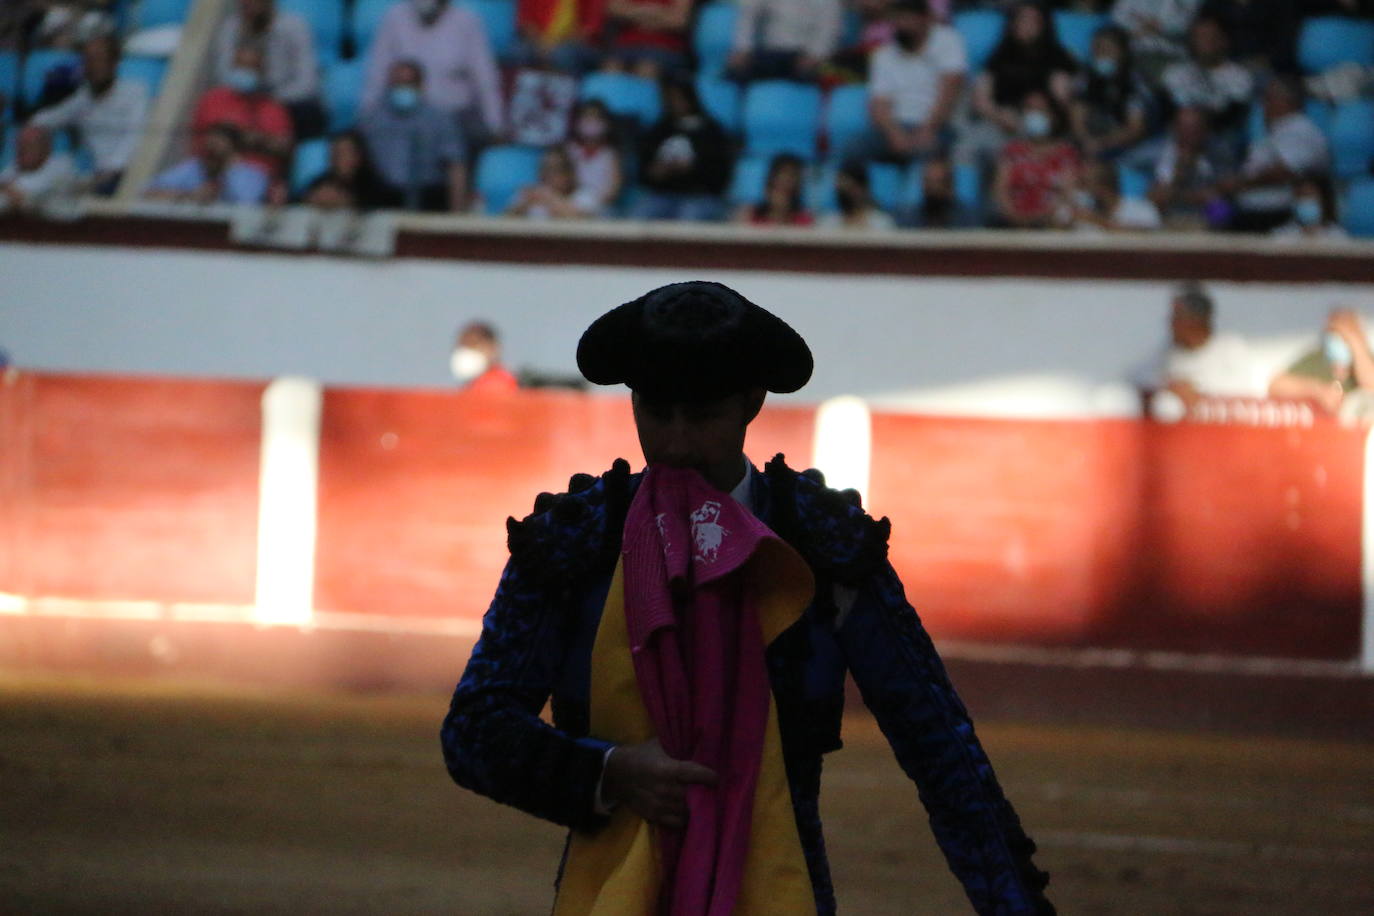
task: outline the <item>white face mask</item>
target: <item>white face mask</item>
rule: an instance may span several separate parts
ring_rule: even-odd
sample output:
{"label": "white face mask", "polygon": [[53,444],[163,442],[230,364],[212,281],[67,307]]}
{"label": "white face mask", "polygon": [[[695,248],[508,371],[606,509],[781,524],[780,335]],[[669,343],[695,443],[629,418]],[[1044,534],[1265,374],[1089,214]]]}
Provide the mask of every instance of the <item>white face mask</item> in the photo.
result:
{"label": "white face mask", "polygon": [[467,383],[483,374],[489,367],[489,357],[484,353],[471,347],[458,347],[452,352],[450,360],[450,369],[455,379],[461,383]]}

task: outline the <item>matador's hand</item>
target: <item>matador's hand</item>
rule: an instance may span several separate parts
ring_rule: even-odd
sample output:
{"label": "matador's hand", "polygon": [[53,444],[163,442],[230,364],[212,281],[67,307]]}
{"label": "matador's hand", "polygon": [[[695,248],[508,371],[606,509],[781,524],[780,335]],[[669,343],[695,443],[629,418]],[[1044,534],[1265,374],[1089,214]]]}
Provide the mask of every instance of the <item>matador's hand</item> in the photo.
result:
{"label": "matador's hand", "polygon": [[715,772],[695,762],[676,760],[667,755],[656,738],[642,744],[617,746],[607,759],[602,782],[602,795],[606,801],[626,805],[650,823],[678,830],[686,825],[687,817],[686,793],[689,785],[696,784],[714,786],[717,780]]}

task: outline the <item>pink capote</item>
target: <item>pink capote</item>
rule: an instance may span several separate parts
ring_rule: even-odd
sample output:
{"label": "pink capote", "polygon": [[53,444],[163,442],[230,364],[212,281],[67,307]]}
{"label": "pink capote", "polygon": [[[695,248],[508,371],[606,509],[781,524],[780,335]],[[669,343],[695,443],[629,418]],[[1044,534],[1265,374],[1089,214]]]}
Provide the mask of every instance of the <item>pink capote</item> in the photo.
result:
{"label": "pink capote", "polygon": [[688,786],[688,823],[686,829],[657,831],[663,871],[659,916],[729,916],[740,890],[749,845],[754,793],[759,773],[770,702],[770,691],[758,612],[741,570],[763,540],[778,537],[743,506],[690,470],[650,466],[627,513],[623,543],[626,622],[635,673],[643,701],[663,749],[671,758],[697,762],[718,774],[718,786]]}

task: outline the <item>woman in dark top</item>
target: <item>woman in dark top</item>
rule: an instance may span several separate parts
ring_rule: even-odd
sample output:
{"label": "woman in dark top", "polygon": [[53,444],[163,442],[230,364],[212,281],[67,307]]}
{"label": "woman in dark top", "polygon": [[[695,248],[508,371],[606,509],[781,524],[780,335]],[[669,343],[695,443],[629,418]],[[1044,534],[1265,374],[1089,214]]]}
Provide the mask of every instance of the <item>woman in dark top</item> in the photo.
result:
{"label": "woman in dark top", "polygon": [[303,203],[328,209],[345,208],[364,210],[399,206],[401,202],[397,194],[382,182],[371,163],[366,146],[360,134],[352,130],[338,133],[331,139],[328,168],[310,182],[300,197]]}
{"label": "woman in dark top", "polygon": [[1019,124],[1021,103],[1032,92],[1044,93],[1066,108],[1070,101],[1072,79],[1078,65],[1060,42],[1047,9],[1039,3],[1023,2],[1014,6],[1008,15],[1001,40],[974,85],[973,108],[979,116],[997,127],[1005,137],[1015,133]]}
{"label": "woman in dark top", "polygon": [[1128,33],[1116,26],[1106,26],[1096,32],[1091,45],[1092,56],[1074,80],[1073,100],[1069,110],[1073,134],[1084,154],[1090,157],[1114,158],[1146,138],[1150,108],[1150,92],[1135,69]]}
{"label": "woman in dark top", "polygon": [[661,83],[662,116],[642,141],[640,174],[641,194],[632,211],[632,217],[641,219],[719,220],[725,215],[722,195],[730,180],[732,164],[729,141],[720,125],[703,109],[694,86],[688,77],[670,76]]}

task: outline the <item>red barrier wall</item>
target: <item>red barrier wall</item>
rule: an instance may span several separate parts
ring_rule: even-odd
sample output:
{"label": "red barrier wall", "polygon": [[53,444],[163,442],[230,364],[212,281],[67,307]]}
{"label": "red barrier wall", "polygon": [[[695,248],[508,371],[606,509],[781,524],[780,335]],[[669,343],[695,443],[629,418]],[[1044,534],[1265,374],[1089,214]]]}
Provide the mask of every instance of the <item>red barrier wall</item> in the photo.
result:
{"label": "red barrier wall", "polygon": [[[894,520],[892,556],[912,600],[936,636],[958,639],[1345,659],[1355,657],[1359,640],[1363,433],[1329,424],[1291,428],[1096,421],[985,420],[882,414],[874,416],[870,507]],[[252,603],[261,385],[10,374],[0,392],[0,590],[27,596]],[[618,455],[640,463],[626,399],[534,392],[487,400],[451,391],[346,390],[326,391],[322,418],[315,597],[319,611],[472,620],[483,613],[504,561],[504,519],[527,513],[536,492],[563,489],[571,472],[600,472]],[[751,429],[748,450],[757,463],[782,450],[798,468],[809,461],[814,413],[810,408],[769,408]]]}

